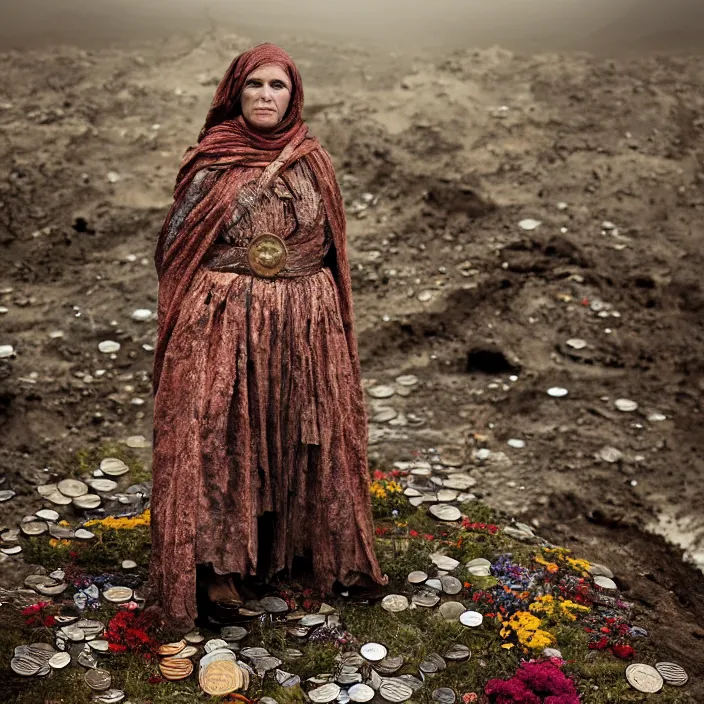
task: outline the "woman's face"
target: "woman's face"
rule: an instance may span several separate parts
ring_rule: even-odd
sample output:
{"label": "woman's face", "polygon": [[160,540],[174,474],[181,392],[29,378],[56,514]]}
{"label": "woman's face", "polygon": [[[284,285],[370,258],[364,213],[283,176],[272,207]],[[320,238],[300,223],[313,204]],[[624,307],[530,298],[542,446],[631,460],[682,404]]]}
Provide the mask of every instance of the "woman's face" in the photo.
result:
{"label": "woman's face", "polygon": [[291,99],[291,81],[286,71],[281,67],[275,64],[267,64],[255,70],[247,78],[241,96],[241,103],[242,113],[245,119],[252,127],[261,131],[271,130],[284,118]]}

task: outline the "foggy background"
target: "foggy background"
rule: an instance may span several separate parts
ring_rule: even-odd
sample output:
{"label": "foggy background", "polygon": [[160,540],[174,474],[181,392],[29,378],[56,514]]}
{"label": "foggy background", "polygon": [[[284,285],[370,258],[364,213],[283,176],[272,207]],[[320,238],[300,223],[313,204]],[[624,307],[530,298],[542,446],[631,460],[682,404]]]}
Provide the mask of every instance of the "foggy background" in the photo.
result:
{"label": "foggy background", "polygon": [[0,0],[0,50],[38,47],[51,43],[69,43],[91,48],[128,39],[149,39],[184,31],[201,30],[216,26],[261,40],[296,34],[387,45],[389,49],[444,49],[499,44],[514,50],[582,49],[611,52],[635,49],[688,50],[704,48],[704,0],[357,0],[353,3],[339,0]]}

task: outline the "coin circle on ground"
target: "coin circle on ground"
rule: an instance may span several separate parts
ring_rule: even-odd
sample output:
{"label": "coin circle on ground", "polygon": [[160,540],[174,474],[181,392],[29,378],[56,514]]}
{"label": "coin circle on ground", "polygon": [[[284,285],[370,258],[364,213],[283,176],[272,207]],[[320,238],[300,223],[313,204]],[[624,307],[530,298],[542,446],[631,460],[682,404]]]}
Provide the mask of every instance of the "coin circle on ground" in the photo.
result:
{"label": "coin circle on ground", "polygon": [[125,603],[133,598],[133,590],[127,587],[117,586],[115,587],[111,587],[103,592],[103,597],[108,601],[112,603],[118,603],[116,604]]}
{"label": "coin circle on ground", "polygon": [[100,468],[103,473],[109,476],[120,476],[128,472],[129,468],[126,463],[119,459],[110,457],[102,460],[100,464]]}
{"label": "coin circle on ground", "polygon": [[115,353],[119,351],[121,346],[118,342],[110,340],[106,340],[100,342],[98,346],[99,351],[105,354],[111,354]]}
{"label": "coin circle on ground", "polygon": [[663,678],[656,668],[648,665],[638,663],[630,665],[626,668],[625,675],[628,682],[632,687],[638,691],[645,693],[655,693],[660,691],[664,684]]}
{"label": "coin circle on ground", "polygon": [[88,493],[88,487],[84,482],[69,478],[70,479],[65,479],[59,482],[57,486],[58,490],[64,495],[72,498],[81,496]]}
{"label": "coin circle on ground", "polygon": [[683,686],[687,684],[689,677],[683,667],[675,663],[669,662],[659,662],[655,664],[655,668],[661,675],[665,683],[672,686]]}
{"label": "coin circle on ground", "polygon": [[243,674],[237,663],[230,660],[216,660],[200,671],[199,682],[202,689],[208,694],[212,696],[224,696],[233,692],[240,688],[243,683]]}
{"label": "coin circle on ground", "polygon": [[458,521],[462,516],[461,512],[458,507],[442,504],[438,504],[430,506],[429,511],[433,516],[439,520],[446,521]]}
{"label": "coin circle on ground", "polygon": [[439,553],[435,553],[430,556],[433,563],[441,570],[447,571],[451,571],[455,569],[460,565],[459,561],[455,559],[445,555]]}
{"label": "coin circle on ground", "polygon": [[39,658],[29,655],[20,655],[12,658],[10,662],[11,669],[17,674],[23,676],[35,676],[44,663]]}
{"label": "coin circle on ground", "polygon": [[186,646],[186,640],[181,640],[181,641],[169,643],[160,646],[157,651],[160,656],[173,656],[179,654]]}
{"label": "coin circle on ground", "polygon": [[273,614],[284,613],[289,610],[288,604],[283,599],[276,597],[264,597],[260,602],[263,608],[269,613]]}
{"label": "coin circle on ground", "polygon": [[163,660],[159,663],[159,668],[163,676],[167,679],[173,681],[184,679],[188,677],[192,674],[194,667],[193,663],[189,659],[174,657],[170,657]]}
{"label": "coin circle on ground", "polygon": [[20,528],[23,533],[27,536],[37,536],[42,534],[48,531],[48,527],[47,524],[41,521],[29,521],[29,522],[21,524]]}
{"label": "coin circle on ground", "polygon": [[48,663],[52,668],[57,669],[62,669],[68,665],[71,661],[71,655],[67,652],[58,652],[52,656]]}
{"label": "coin circle on ground", "polygon": [[452,689],[448,688],[438,688],[432,692],[432,699],[438,704],[453,704],[456,700],[456,694]]}
{"label": "coin circle on ground", "polygon": [[395,390],[392,386],[384,385],[380,385],[371,387],[367,390],[368,394],[373,398],[382,399],[389,398],[395,394]]}
{"label": "coin circle on ground", "polygon": [[314,704],[328,704],[337,698],[341,692],[341,688],[336,683],[329,683],[314,689],[308,692],[308,696]]}
{"label": "coin circle on ground", "polygon": [[348,693],[351,701],[357,703],[364,703],[369,701],[374,698],[375,694],[374,690],[366,684],[355,684],[349,688]]}
{"label": "coin circle on ground", "polygon": [[[215,650],[228,647],[227,642],[223,639],[218,638],[214,639],[211,639],[206,642],[204,648],[206,653],[211,653]],[[264,654],[268,654],[268,652],[264,650]]]}
{"label": "coin circle on ground", "polygon": [[560,387],[552,387],[547,390],[548,395],[554,398],[560,398],[564,397],[568,395],[568,390],[564,388]]}
{"label": "coin circle on ground", "polygon": [[437,605],[440,600],[438,593],[433,593],[429,592],[421,592],[412,596],[412,601],[416,606],[420,606],[426,608],[431,608]]}
{"label": "coin circle on ground", "polygon": [[623,412],[631,412],[635,411],[639,407],[637,403],[631,400],[627,399],[617,399],[614,403],[615,407],[619,410]]}
{"label": "coin circle on ground", "polygon": [[476,627],[480,626],[483,622],[483,615],[475,611],[469,610],[461,614],[459,618],[461,624],[468,627]]}
{"label": "coin circle on ground", "polygon": [[598,586],[604,589],[612,590],[616,590],[618,588],[615,582],[611,579],[602,575],[596,575],[594,578],[594,583]]}
{"label": "coin circle on ground", "polygon": [[84,510],[92,510],[98,508],[100,505],[102,500],[100,496],[96,494],[87,494],[73,498],[73,504],[77,507]]}
{"label": "coin circle on ground", "polygon": [[403,595],[391,594],[384,597],[381,603],[382,608],[389,612],[394,613],[405,611],[409,607],[409,603],[407,597]]}
{"label": "coin circle on ground", "polygon": [[394,673],[402,667],[404,663],[404,658],[401,654],[397,656],[388,656],[374,666],[375,669],[382,674],[389,675]]}
{"label": "coin circle on ground", "polygon": [[39,518],[47,521],[56,522],[60,519],[60,515],[56,511],[49,509],[44,509],[37,511],[35,515]]}
{"label": "coin circle on ground", "polygon": [[360,649],[360,653],[367,661],[376,662],[383,660],[387,656],[388,652],[387,648],[383,645],[379,643],[372,643],[365,643]]}
{"label": "coin circle on ground", "polygon": [[111,685],[111,674],[105,670],[99,669],[89,669],[84,676],[85,683],[92,689],[96,691],[103,691],[109,689]]}
{"label": "coin circle on ground", "polygon": [[99,478],[88,481],[88,484],[95,492],[104,493],[110,492],[117,488],[117,484],[114,480],[108,479],[101,479]]}
{"label": "coin circle on ground", "polygon": [[47,500],[56,505],[68,505],[72,503],[72,499],[62,493],[57,489],[45,496]]}
{"label": "coin circle on ground", "polygon": [[[220,634],[221,638],[227,641],[240,641],[247,635],[247,631],[245,628],[238,626],[229,626],[221,629]],[[190,643],[197,643],[202,642],[203,637],[200,633],[185,635],[186,640]],[[198,639],[193,640],[194,637]]]}
{"label": "coin circle on ground", "polygon": [[461,592],[463,585],[461,581],[455,577],[450,575],[446,575],[441,577],[441,581],[444,592],[449,595],[455,595]]}
{"label": "coin circle on ground", "polygon": [[441,604],[439,611],[443,618],[449,621],[457,621],[462,614],[466,611],[466,607],[462,603],[455,601],[448,601]]}
{"label": "coin circle on ground", "polygon": [[409,583],[414,584],[421,584],[428,579],[428,574],[422,571],[413,571],[408,575],[408,579]]}
{"label": "coin circle on ground", "polygon": [[125,694],[122,690],[114,689],[110,689],[103,694],[94,696],[92,700],[98,704],[118,704],[124,700]]}
{"label": "coin circle on ground", "polygon": [[395,679],[387,679],[383,680],[379,688],[379,693],[384,699],[395,704],[399,704],[408,700],[413,695],[413,691],[412,687],[401,680]]}
{"label": "coin circle on ground", "polygon": [[447,660],[455,662],[462,662],[467,660],[471,657],[471,652],[469,648],[462,644],[454,644],[445,652],[444,657]]}

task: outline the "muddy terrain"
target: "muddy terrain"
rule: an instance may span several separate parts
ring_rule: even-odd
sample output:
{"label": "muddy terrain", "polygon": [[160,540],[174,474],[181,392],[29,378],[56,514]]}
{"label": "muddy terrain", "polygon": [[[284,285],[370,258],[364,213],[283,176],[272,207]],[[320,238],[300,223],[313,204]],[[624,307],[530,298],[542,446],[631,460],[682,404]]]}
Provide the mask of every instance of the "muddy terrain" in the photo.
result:
{"label": "muddy terrain", "polygon": [[[704,383],[704,164],[704,57],[684,56],[596,59],[587,54],[515,54],[499,48],[427,54],[376,50],[291,38],[285,42],[305,77],[307,121],[333,156],[348,208],[348,231],[364,377],[370,387],[412,372],[422,381],[409,395],[369,401],[371,458],[378,464],[409,458],[420,448],[457,445],[474,468],[480,499],[540,528],[542,534],[587,558],[618,565],[620,584],[629,598],[652,609],[655,637],[701,680],[704,631],[704,474],[702,418]],[[151,259],[155,238],[169,204],[177,163],[200,127],[215,86],[233,56],[252,43],[247,37],[217,32],[153,43],[92,50],[65,47],[0,54],[0,345],[11,345],[14,353],[0,361],[0,439],[5,485],[18,495],[2,506],[3,523],[12,524],[39,501],[34,487],[65,468],[68,456],[81,448],[150,433],[150,378],[156,321],[134,321],[132,311],[156,308],[156,278]],[[9,587],[22,572],[10,558],[0,565],[2,583]],[[114,357],[97,350],[104,339],[121,343]],[[556,386],[568,395],[550,396]]]}

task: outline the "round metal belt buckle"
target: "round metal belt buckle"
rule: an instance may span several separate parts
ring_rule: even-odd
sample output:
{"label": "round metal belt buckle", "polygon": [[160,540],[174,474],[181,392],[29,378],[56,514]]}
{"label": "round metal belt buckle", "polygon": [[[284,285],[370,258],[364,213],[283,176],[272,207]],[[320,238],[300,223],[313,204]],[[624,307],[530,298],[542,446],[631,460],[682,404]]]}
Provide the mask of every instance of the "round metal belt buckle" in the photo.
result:
{"label": "round metal belt buckle", "polygon": [[248,248],[248,263],[251,269],[256,275],[269,278],[274,277],[285,267],[287,258],[287,249],[284,240],[277,236],[269,233],[265,233],[256,237],[250,244]]}

